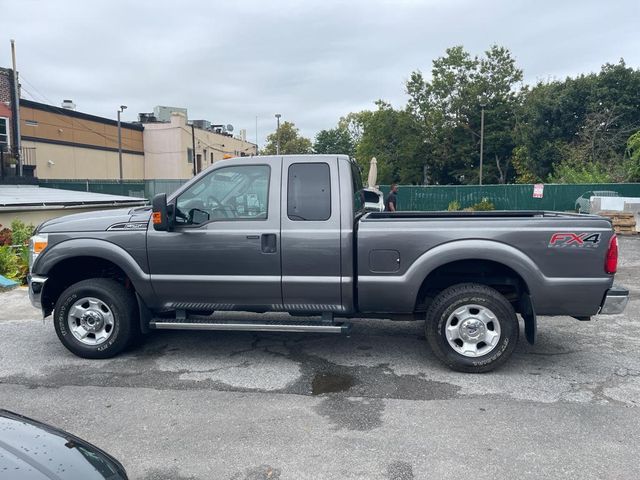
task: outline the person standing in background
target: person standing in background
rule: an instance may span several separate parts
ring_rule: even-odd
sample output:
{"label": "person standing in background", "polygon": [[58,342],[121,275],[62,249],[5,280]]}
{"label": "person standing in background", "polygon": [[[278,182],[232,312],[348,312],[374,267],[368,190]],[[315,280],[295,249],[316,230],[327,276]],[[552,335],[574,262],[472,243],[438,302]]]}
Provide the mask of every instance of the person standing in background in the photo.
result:
{"label": "person standing in background", "polygon": [[397,198],[398,186],[396,183],[392,183],[391,186],[390,191],[386,199],[385,204],[385,210],[388,211],[393,212],[397,211]]}

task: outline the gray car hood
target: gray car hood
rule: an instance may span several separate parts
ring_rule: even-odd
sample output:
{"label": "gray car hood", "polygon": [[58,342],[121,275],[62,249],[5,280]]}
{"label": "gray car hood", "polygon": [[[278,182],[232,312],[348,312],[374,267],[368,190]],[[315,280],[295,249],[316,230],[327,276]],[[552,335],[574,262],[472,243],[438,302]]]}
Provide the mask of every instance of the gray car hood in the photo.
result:
{"label": "gray car hood", "polygon": [[46,221],[38,227],[38,233],[75,232],[103,231],[114,225],[133,222],[148,223],[151,211],[149,207],[140,207],[138,208],[129,208],[105,210],[74,214],[56,218]]}
{"label": "gray car hood", "polygon": [[91,444],[69,433],[48,425],[5,410],[0,410],[0,478],[15,480],[126,480],[127,476],[123,466],[113,457]]}

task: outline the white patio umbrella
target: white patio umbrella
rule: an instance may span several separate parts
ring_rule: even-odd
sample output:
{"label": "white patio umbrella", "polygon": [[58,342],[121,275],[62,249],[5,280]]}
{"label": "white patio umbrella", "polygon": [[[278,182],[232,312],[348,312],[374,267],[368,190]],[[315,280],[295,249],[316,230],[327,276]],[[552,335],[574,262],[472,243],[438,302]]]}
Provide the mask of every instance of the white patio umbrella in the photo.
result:
{"label": "white patio umbrella", "polygon": [[370,188],[374,188],[376,187],[377,175],[377,161],[375,157],[372,157],[371,161],[370,162],[370,167],[368,175],[368,187]]}

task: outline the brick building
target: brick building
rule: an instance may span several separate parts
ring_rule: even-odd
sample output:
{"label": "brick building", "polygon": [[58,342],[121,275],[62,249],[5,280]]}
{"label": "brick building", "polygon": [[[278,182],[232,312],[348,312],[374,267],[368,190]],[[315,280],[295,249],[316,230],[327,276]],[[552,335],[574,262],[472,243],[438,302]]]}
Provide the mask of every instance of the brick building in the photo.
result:
{"label": "brick building", "polygon": [[14,131],[12,107],[13,101],[13,73],[11,69],[0,68],[0,148],[4,147],[4,152],[9,152],[13,144],[15,144],[15,140],[12,136]]}

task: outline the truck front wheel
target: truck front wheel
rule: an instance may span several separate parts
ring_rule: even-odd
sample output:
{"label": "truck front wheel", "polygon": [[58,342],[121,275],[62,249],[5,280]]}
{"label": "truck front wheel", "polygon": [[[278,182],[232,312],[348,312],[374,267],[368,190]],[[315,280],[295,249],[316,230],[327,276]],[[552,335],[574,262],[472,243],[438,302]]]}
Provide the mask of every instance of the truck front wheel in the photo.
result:
{"label": "truck front wheel", "polygon": [[59,339],[67,349],[76,355],[85,358],[100,359],[113,357],[126,348],[134,337],[137,308],[134,294],[113,279],[96,278],[81,281],[69,287],[61,294],[56,303],[54,315],[54,326]]}
{"label": "truck front wheel", "polygon": [[478,373],[490,371],[506,362],[513,352],[517,343],[519,334],[519,323],[515,312],[509,301],[495,289],[479,284],[468,283],[455,285],[446,289],[436,296],[426,314],[425,331],[427,340],[436,357],[453,370],[471,373]]}

